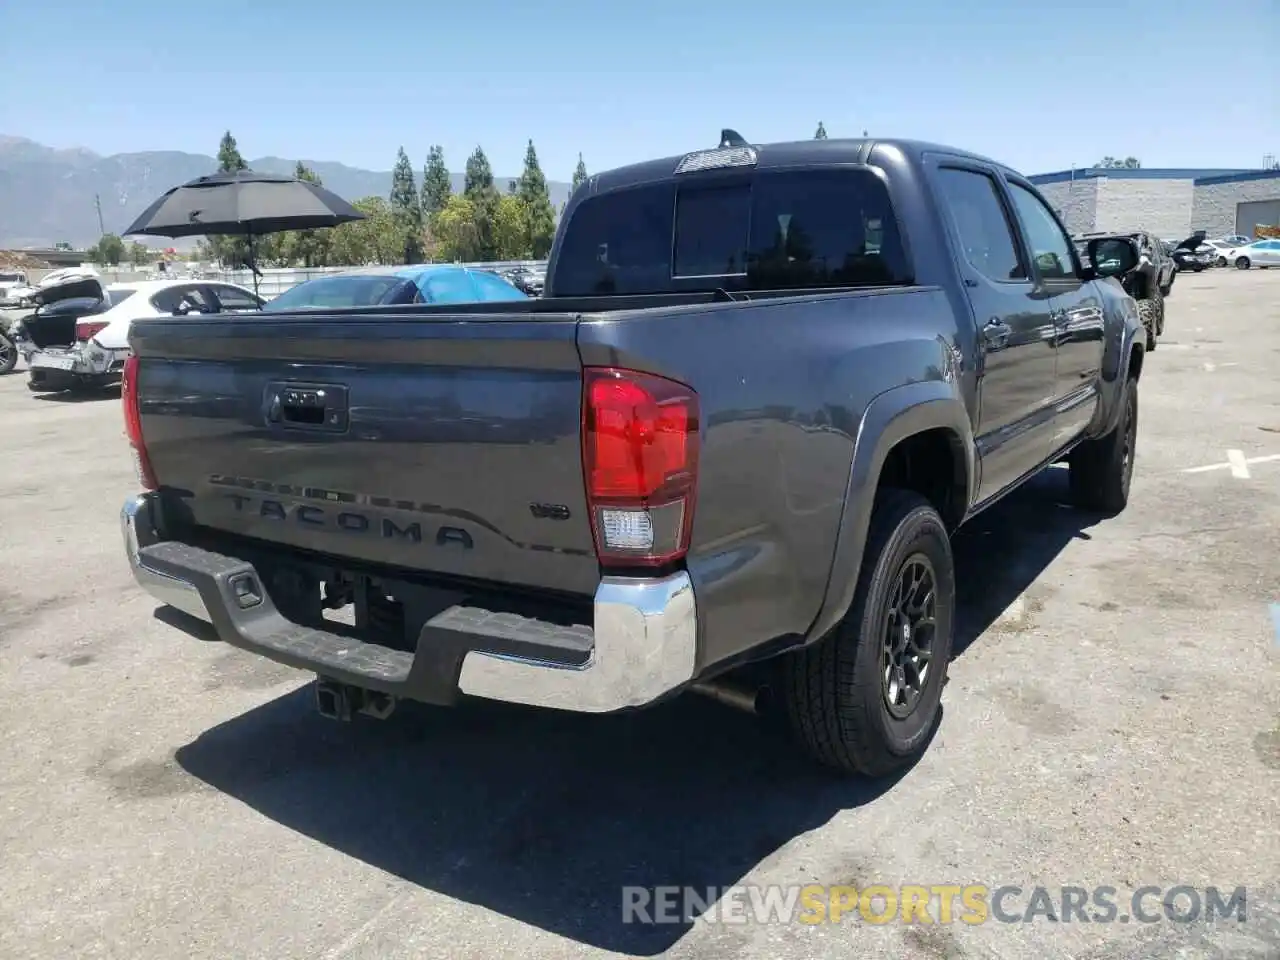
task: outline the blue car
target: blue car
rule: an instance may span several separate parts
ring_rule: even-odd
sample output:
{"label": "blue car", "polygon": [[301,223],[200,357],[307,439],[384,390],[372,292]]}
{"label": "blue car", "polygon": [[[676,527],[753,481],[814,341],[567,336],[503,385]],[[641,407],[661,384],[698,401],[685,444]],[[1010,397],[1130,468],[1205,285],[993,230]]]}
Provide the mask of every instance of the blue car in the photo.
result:
{"label": "blue car", "polygon": [[301,282],[264,305],[264,311],[324,309],[421,303],[440,304],[526,300],[529,296],[495,273],[447,264],[427,264],[359,269],[348,272],[317,277]]}

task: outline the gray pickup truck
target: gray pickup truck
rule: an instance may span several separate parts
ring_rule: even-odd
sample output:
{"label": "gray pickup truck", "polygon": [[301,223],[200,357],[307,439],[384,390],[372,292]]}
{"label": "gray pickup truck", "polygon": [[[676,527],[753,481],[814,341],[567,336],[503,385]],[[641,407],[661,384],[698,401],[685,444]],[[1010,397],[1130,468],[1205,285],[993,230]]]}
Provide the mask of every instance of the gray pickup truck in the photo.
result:
{"label": "gray pickup truck", "polygon": [[1116,513],[1129,497],[1144,346],[1135,302],[1108,276],[1133,267],[1131,245],[1088,251],[1098,269],[1083,263],[1062,224],[1030,183],[999,163],[938,145],[873,139],[752,145],[727,130],[720,146],[593,175],[570,199],[550,255],[544,298],[525,302],[384,307],[152,320],[134,325],[123,389],[126,428],[144,491],[122,508],[123,537],[136,580],[158,600],[207,622],[225,642],[318,675],[315,700],[325,716],[386,715],[402,697],[447,706],[464,695],[588,713],[643,707],[690,689],[729,696],[741,676],[768,676],[772,703],[819,762],[879,776],[921,754],[938,719],[956,612],[950,533],[1046,466],[1067,460],[1071,489],[1083,507]]}

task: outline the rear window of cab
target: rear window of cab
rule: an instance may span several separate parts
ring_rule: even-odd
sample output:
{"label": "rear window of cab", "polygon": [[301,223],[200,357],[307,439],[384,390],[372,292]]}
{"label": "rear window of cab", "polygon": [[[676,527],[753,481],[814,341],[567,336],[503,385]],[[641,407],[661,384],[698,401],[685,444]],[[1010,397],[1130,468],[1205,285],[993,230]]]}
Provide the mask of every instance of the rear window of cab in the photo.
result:
{"label": "rear window of cab", "polygon": [[617,190],[583,200],[568,223],[556,267],[556,296],[651,294],[714,289],[754,290],[903,285],[914,281],[885,185],[870,169],[766,171],[731,177],[665,181]]}

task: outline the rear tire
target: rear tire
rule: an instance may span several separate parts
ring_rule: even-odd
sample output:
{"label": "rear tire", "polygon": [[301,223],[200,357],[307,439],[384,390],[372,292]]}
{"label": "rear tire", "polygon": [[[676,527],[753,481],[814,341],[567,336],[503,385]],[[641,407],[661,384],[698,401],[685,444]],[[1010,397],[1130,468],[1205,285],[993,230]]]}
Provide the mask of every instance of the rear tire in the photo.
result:
{"label": "rear tire", "polygon": [[1069,484],[1074,502],[1080,507],[1112,515],[1120,513],[1127,505],[1131,483],[1135,451],[1138,419],[1138,400],[1137,381],[1131,377],[1126,382],[1122,399],[1124,405],[1117,426],[1105,436],[1085,441],[1074,450],[1069,459]]}
{"label": "rear tire", "polygon": [[13,371],[16,366],[18,358],[18,348],[5,334],[0,333],[0,375],[8,374]]}
{"label": "rear tire", "polygon": [[1138,300],[1139,316],[1146,332],[1146,349],[1150,351],[1155,350],[1157,345],[1156,339],[1161,321],[1160,315],[1162,311],[1162,300],[1154,299]]}
{"label": "rear tire", "polygon": [[953,641],[955,586],[953,560],[946,526],[935,508],[917,492],[888,488],[877,495],[853,603],[844,619],[823,639],[786,657],[781,664],[782,696],[793,733],[809,754],[822,764],[846,772],[879,777],[908,765],[924,753],[937,720]]}

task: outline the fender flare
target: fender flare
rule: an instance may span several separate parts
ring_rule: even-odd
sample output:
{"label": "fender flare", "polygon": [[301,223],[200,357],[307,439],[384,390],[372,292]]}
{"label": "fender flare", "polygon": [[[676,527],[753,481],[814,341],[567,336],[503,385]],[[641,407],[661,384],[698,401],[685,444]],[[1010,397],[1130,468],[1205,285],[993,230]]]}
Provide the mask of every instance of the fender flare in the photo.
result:
{"label": "fender flare", "polygon": [[1094,423],[1086,435],[1090,437],[1104,436],[1117,426],[1122,408],[1121,401],[1129,379],[1129,369],[1132,355],[1145,353],[1144,341],[1138,335],[1144,329],[1136,311],[1131,315],[1122,316],[1119,343],[1114,352],[1107,350],[1104,359],[1099,387],[1102,400]]}
{"label": "fender flare", "polygon": [[953,382],[930,380],[906,384],[877,395],[866,408],[859,424],[826,590],[818,613],[805,635],[805,645],[824,637],[846,614],[854,599],[879,478],[889,451],[902,440],[931,429],[945,429],[954,433],[963,458],[966,509],[972,502],[977,483],[976,449],[971,420]]}

